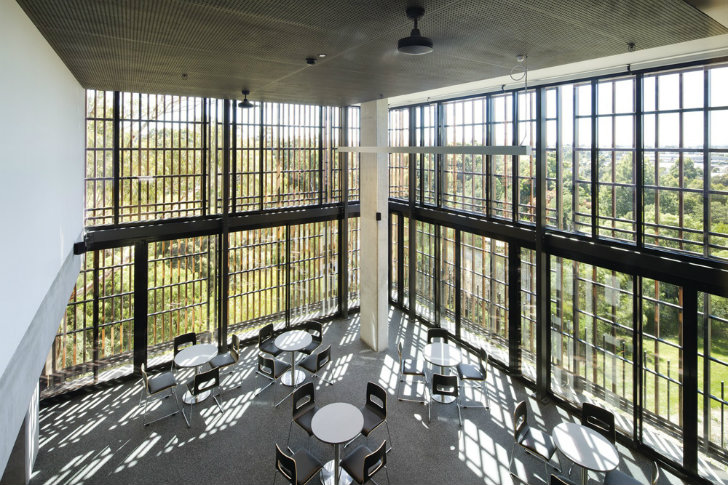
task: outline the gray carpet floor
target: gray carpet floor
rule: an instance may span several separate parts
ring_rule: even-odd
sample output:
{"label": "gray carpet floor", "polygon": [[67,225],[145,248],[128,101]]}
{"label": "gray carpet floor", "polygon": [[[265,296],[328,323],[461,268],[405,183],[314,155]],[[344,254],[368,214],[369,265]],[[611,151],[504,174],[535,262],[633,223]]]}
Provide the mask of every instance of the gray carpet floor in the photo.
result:
{"label": "gray carpet floor", "polygon": [[[234,373],[225,377],[222,415],[211,398],[193,408],[192,427],[188,429],[180,413],[144,428],[139,400],[140,382],[127,382],[41,409],[40,448],[31,484],[81,484],[268,484],[274,481],[275,442],[285,447],[291,412],[290,399],[277,408],[272,407],[273,397],[282,398],[289,389],[276,384],[254,398],[256,391],[268,382],[255,374],[256,348],[246,348]],[[513,440],[511,432],[511,413],[517,401],[528,399],[531,425],[548,431],[560,422],[575,420],[554,404],[543,404],[529,396],[529,391],[494,368],[488,379],[490,411],[474,408],[462,409],[463,425],[460,429],[455,405],[434,404],[430,424],[426,405],[395,399],[398,365],[396,342],[403,339],[406,348],[423,349],[427,329],[411,322],[397,310],[390,310],[389,350],[376,354],[360,342],[358,314],[348,321],[336,320],[325,325],[324,343],[332,345],[332,361],[323,376],[335,383],[331,386],[316,382],[316,400],[319,406],[334,402],[349,402],[359,407],[364,404],[366,383],[373,380],[388,390],[388,417],[393,449],[388,455],[388,473],[391,484],[503,484],[520,483],[510,475],[508,465]],[[524,483],[543,484],[545,472],[542,463],[517,450],[513,469]],[[619,445],[621,468],[647,483],[650,465],[645,458]],[[311,453],[325,461],[333,458],[333,446],[310,439]],[[174,409],[174,400],[165,398],[149,410],[149,420]],[[290,445],[295,450],[308,445],[306,433],[294,425]],[[388,438],[386,427],[380,427],[368,438],[371,448]],[[684,482],[663,471],[659,484],[678,484]],[[481,401],[482,396],[476,391],[467,391],[465,402]],[[423,390],[416,385],[402,387],[406,396]],[[376,477],[380,485],[388,482],[384,473]],[[590,476],[590,485],[599,483],[600,477]],[[421,349],[408,354],[421,359]],[[285,482],[279,474],[275,483]]]}

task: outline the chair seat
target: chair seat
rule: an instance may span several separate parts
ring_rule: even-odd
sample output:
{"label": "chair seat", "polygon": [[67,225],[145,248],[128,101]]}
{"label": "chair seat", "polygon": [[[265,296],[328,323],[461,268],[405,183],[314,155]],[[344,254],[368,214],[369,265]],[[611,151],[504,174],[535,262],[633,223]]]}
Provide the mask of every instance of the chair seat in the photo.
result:
{"label": "chair seat", "polygon": [[229,351],[223,354],[219,354],[212,359],[209,363],[211,368],[220,368],[231,365],[235,364],[235,361]]}
{"label": "chair seat", "polygon": [[295,453],[293,457],[296,463],[296,470],[299,485],[302,485],[309,481],[314,475],[320,471],[323,466],[321,462],[320,462],[305,449],[302,449]]}
{"label": "chair seat", "polygon": [[633,477],[622,472],[618,470],[612,470],[605,475],[604,485],[642,485],[644,484]]}
{"label": "chair seat", "polygon": [[297,415],[294,417],[294,421],[303,429],[306,431],[309,436],[313,436],[312,425],[312,419],[314,415],[318,409],[315,405],[311,405],[304,409]]}
{"label": "chair seat", "polygon": [[154,394],[169,388],[176,386],[176,380],[171,372],[165,372],[151,377],[148,381],[149,387],[149,393]]}
{"label": "chair seat", "polygon": [[341,467],[358,483],[364,483],[364,478],[363,474],[364,468],[364,458],[372,452],[369,448],[364,445],[360,445],[341,461]]}
{"label": "chair seat", "polygon": [[283,351],[277,347],[272,338],[271,340],[266,341],[259,345],[259,349],[263,352],[276,356],[280,355]]}
{"label": "chair seat", "polygon": [[549,460],[556,450],[556,447],[551,436],[543,431],[530,428],[522,437],[519,441],[519,444],[530,451],[543,457],[547,460]]}
{"label": "chair seat", "polygon": [[379,413],[374,411],[368,407],[361,407],[361,411],[363,415],[364,421],[361,433],[365,436],[367,436],[378,426],[384,422],[385,417]]}
{"label": "chair seat", "polygon": [[322,340],[315,337],[312,337],[312,342],[306,347],[299,351],[305,354],[311,355],[321,344]]}
{"label": "chair seat", "polygon": [[423,368],[418,368],[416,362],[411,359],[403,359],[401,372],[402,371],[403,376],[404,375],[425,376]]}
{"label": "chair seat", "polygon": [[298,366],[303,368],[311,373],[315,373],[317,370],[317,355],[313,354],[307,357],[298,364]]}
{"label": "chair seat", "polygon": [[479,366],[468,364],[464,364],[460,363],[462,364],[458,364],[457,369],[459,375],[461,379],[468,380],[484,380],[484,377],[480,370]]}

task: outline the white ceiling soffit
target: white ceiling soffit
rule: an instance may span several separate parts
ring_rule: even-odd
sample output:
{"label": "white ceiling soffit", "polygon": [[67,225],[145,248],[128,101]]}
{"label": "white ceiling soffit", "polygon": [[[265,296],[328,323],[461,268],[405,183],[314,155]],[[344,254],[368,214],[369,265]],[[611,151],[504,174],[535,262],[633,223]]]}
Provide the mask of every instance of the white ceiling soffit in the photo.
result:
{"label": "white ceiling soffit", "polygon": [[[648,49],[631,52],[552,67],[528,71],[528,85],[532,86],[579,79],[589,77],[623,73],[629,70],[647,69],[666,65],[696,61],[719,57],[728,56],[728,34],[725,34],[691,41]],[[405,95],[388,98],[389,107],[396,107],[437,101],[504,90],[523,88],[524,84],[523,80],[516,82],[508,75]],[[720,0],[725,3],[728,9],[728,0]],[[515,58],[512,65],[518,65]]]}
{"label": "white ceiling soffit", "polygon": [[686,0],[687,3],[690,4],[723,25],[728,27],[728,1],[724,0]]}

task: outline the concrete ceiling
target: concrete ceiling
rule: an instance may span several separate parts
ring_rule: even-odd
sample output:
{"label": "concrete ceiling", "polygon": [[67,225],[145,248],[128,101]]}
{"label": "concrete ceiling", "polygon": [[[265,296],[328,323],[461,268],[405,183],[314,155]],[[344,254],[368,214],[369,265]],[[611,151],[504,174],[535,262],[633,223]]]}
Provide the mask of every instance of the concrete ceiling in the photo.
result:
{"label": "concrete ceiling", "polygon": [[[422,56],[408,56],[396,52],[397,39],[408,35],[413,25],[405,16],[407,0],[17,0],[26,13],[84,87],[108,90],[240,98],[243,87],[251,90],[250,99],[343,105],[506,75],[511,71],[518,53],[528,53],[529,69],[538,69],[626,52],[629,41],[639,50],[728,33],[728,28],[684,0],[425,0],[419,3],[427,10],[419,26],[422,34],[434,40],[435,52]],[[313,67],[306,64],[305,57],[326,53]]]}

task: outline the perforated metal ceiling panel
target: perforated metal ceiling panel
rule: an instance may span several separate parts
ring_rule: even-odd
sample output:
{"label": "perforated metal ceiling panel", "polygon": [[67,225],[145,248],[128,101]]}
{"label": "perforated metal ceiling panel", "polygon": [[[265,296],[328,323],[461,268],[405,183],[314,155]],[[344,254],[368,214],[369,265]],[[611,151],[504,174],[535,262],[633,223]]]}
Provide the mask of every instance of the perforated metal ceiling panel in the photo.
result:
{"label": "perforated metal ceiling panel", "polygon": [[[530,70],[626,52],[628,41],[643,49],[728,33],[728,29],[682,0],[425,0],[426,14],[419,24],[422,34],[434,40],[435,52],[424,56],[406,56],[396,52],[396,40],[409,34],[412,24],[405,16],[406,1],[386,0],[63,0],[17,0],[23,9],[85,88],[239,98],[243,86],[251,90],[250,99],[342,105],[489,78],[509,73],[517,53],[527,53]],[[313,66],[306,65],[305,57],[328,54]]]}

